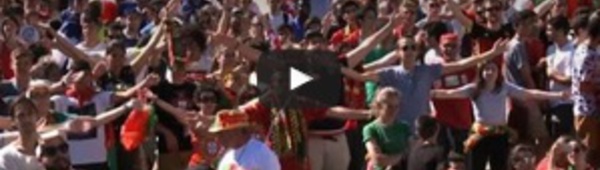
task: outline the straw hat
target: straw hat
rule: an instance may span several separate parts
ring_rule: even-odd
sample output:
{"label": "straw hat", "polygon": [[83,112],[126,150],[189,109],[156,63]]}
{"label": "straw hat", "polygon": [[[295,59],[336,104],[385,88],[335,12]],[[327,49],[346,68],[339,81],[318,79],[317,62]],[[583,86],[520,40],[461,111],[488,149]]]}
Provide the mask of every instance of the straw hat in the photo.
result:
{"label": "straw hat", "polygon": [[215,120],[209,129],[209,132],[214,133],[222,132],[223,131],[249,127],[251,126],[248,115],[237,111],[231,110],[223,110],[218,112]]}

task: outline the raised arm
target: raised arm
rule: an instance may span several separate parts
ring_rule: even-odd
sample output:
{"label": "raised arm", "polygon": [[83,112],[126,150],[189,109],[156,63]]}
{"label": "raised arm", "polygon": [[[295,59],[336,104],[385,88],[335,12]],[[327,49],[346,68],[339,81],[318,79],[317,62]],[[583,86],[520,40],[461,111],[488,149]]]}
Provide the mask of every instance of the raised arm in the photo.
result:
{"label": "raised arm", "polygon": [[471,97],[471,93],[475,86],[474,84],[471,84],[455,89],[450,89],[446,90],[436,89],[431,91],[431,98],[440,99],[450,99],[467,98]]}
{"label": "raised arm", "polygon": [[159,107],[163,109],[168,113],[175,117],[179,122],[183,124],[187,124],[188,122],[188,115],[192,115],[195,114],[191,111],[189,111],[182,109],[178,108],[166,102],[159,98],[155,97],[154,98],[154,103]]}
{"label": "raised arm", "polygon": [[54,38],[55,44],[57,49],[62,52],[67,56],[75,60],[88,62],[91,66],[95,66],[98,61],[100,61],[100,57],[91,57],[71,44],[68,40],[61,35],[60,35],[55,31],[47,26],[38,25],[38,27],[42,29],[46,32],[52,37]]}
{"label": "raised arm", "polygon": [[164,26],[165,26],[164,22],[160,22],[162,23],[158,26],[159,29],[152,36],[148,43],[144,46],[139,54],[132,60],[130,64],[134,73],[138,75],[144,67],[150,63],[150,60],[153,56],[158,54],[160,50],[157,47],[164,34],[165,30]]}
{"label": "raised arm", "polygon": [[236,50],[244,57],[248,60],[253,62],[257,62],[262,54],[262,52],[245,44],[238,42],[236,39],[223,34],[212,34],[210,39],[211,43],[215,45],[222,45],[227,48],[229,49]]}
{"label": "raised arm", "polygon": [[[230,2],[233,0],[224,0],[223,3],[221,11],[221,16],[219,20],[218,26],[216,32],[219,34],[227,34],[227,33],[229,29],[229,25],[231,18],[231,13],[233,2]],[[214,2],[217,3],[219,2]]]}
{"label": "raised arm", "polygon": [[344,67],[342,67],[341,70],[342,74],[348,78],[358,81],[364,82],[369,81],[375,82],[379,82],[379,76],[377,72],[378,71],[370,71],[363,73],[362,74],[355,71],[355,70]]}
{"label": "raised arm", "polygon": [[337,106],[339,107],[333,107],[328,110],[327,111],[326,116],[329,117],[341,119],[356,119],[367,120],[373,118],[374,116],[373,112],[369,110],[359,110],[343,107]]}
{"label": "raised arm", "polygon": [[543,91],[535,89],[527,89],[514,84],[510,83],[507,82],[505,87],[506,87],[508,91],[508,95],[511,97],[519,99],[524,101],[533,99],[538,100],[547,100],[562,99],[566,99],[570,98],[570,92],[568,91],[556,92],[551,92]]}
{"label": "raised arm", "polygon": [[442,73],[444,74],[448,74],[464,70],[475,66],[480,63],[487,61],[495,57],[500,56],[502,55],[505,50],[506,52],[508,41],[509,40],[502,39],[495,42],[494,47],[490,50],[486,52],[476,56],[472,56],[461,60],[449,63],[444,63]]}
{"label": "raised arm", "polygon": [[455,18],[457,20],[464,26],[466,33],[469,33],[471,31],[474,24],[474,23],[471,19],[464,15],[464,14],[460,5],[459,5],[453,0],[446,0],[446,4],[448,9],[451,11]]}
{"label": "raised arm", "polygon": [[545,1],[539,4],[534,8],[534,12],[540,16],[542,16],[546,14],[553,6],[557,4],[557,1],[555,0],[545,0]]}
{"label": "raised arm", "polygon": [[570,93],[568,91],[556,92],[551,92],[534,89],[527,89],[525,90],[524,91],[525,95],[525,99],[547,100],[550,100],[567,99],[570,97]]}
{"label": "raised arm", "polygon": [[346,57],[348,58],[348,67],[353,68],[362,62],[365,57],[382,41],[390,34],[393,29],[399,22],[400,15],[398,13],[395,17],[391,18],[389,22],[384,26],[376,32],[368,37],[363,41],[359,45],[359,46],[346,53]]}
{"label": "raised arm", "polygon": [[391,66],[398,63],[399,61],[399,57],[398,59],[396,51],[392,51],[390,52],[380,59],[373,62],[365,65],[364,68],[365,71],[372,71]]}
{"label": "raised arm", "polygon": [[116,103],[120,103],[118,102],[124,101],[132,97],[140,90],[144,88],[156,85],[160,81],[160,77],[158,75],[154,74],[149,74],[145,79],[134,86],[124,91],[119,92],[115,92],[112,102],[113,101]]}

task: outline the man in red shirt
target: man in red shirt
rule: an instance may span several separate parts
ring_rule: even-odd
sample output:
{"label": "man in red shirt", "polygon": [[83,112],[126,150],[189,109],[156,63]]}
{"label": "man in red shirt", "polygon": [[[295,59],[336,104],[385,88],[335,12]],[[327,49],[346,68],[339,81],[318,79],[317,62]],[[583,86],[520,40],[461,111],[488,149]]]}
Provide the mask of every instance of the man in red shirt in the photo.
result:
{"label": "man in red shirt", "polygon": [[[440,131],[441,135],[439,135],[445,147],[459,153],[463,152],[463,142],[467,137],[472,121],[472,107],[469,99],[432,99],[434,110],[433,115],[445,128]],[[460,46],[458,40],[458,36],[454,33],[448,33],[440,36],[440,45],[441,55],[432,59],[426,59],[426,62],[431,62],[444,63],[456,61],[461,59],[459,52]],[[452,74],[445,75],[434,83],[434,89],[452,89],[471,83],[475,76],[475,70],[474,68]]]}

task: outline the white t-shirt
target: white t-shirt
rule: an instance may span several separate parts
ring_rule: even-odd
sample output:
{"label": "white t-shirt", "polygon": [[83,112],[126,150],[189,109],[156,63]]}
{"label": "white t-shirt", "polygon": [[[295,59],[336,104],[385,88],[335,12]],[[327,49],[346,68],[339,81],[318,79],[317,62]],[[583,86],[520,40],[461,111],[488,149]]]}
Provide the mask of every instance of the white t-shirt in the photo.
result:
{"label": "white t-shirt", "polygon": [[[573,58],[576,46],[573,42],[569,41],[568,43],[561,47],[559,47],[555,44],[549,47],[547,51],[548,57],[547,56],[548,67],[552,68],[558,74],[562,76],[566,76],[571,77],[571,71],[573,68]],[[561,91],[570,90],[570,86],[561,84],[553,80],[549,80],[549,91]],[[559,104],[572,103],[572,100],[555,100],[557,101],[552,101],[552,105],[555,106]]]}
{"label": "white t-shirt", "polygon": [[[107,45],[103,43],[99,43],[99,44],[92,48],[89,48],[85,47],[81,44],[76,45],[76,48],[80,50],[84,53],[90,57],[95,57],[102,58],[105,56],[105,52],[107,48]],[[58,50],[55,49],[51,51],[52,56],[52,60],[58,64],[61,69],[65,65],[70,58],[63,53]],[[69,62],[70,65],[73,62]]]}
{"label": "white t-shirt", "polygon": [[15,146],[14,146],[8,145],[10,146],[6,146],[0,150],[0,170],[43,170],[45,169],[35,156],[30,155],[26,155],[18,151]]}
{"label": "white t-shirt", "polygon": [[[105,135],[104,126],[99,126],[94,130],[85,134],[68,134],[68,143],[70,147],[69,155],[73,165],[81,165],[98,163],[102,163],[106,162],[107,152],[105,145]],[[76,100],[76,99],[66,96],[53,96],[51,100],[54,104],[54,109],[59,112],[65,112],[80,115],[95,116],[108,110],[111,105],[112,92],[99,92],[92,98],[90,102],[84,104],[81,108]]]}
{"label": "white t-shirt", "polygon": [[263,143],[253,138],[243,146],[239,148],[235,149],[231,149],[227,151],[223,157],[220,162],[217,170],[281,170],[280,164],[278,158],[272,150]]}

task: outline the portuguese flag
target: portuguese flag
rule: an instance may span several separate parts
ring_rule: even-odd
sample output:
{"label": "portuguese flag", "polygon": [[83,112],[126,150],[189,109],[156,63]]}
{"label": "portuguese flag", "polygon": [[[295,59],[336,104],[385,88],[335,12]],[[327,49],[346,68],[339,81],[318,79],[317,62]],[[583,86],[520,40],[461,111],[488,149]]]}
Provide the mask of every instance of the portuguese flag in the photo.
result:
{"label": "portuguese flag", "polygon": [[145,90],[141,90],[138,95],[141,101],[143,101],[145,105],[143,109],[138,109],[131,111],[124,124],[121,130],[121,142],[124,147],[127,151],[131,151],[139,147],[143,143],[146,138],[147,134],[152,130],[157,123],[158,119],[155,113],[155,109],[150,105],[148,105],[144,102],[146,101],[144,96]]}

